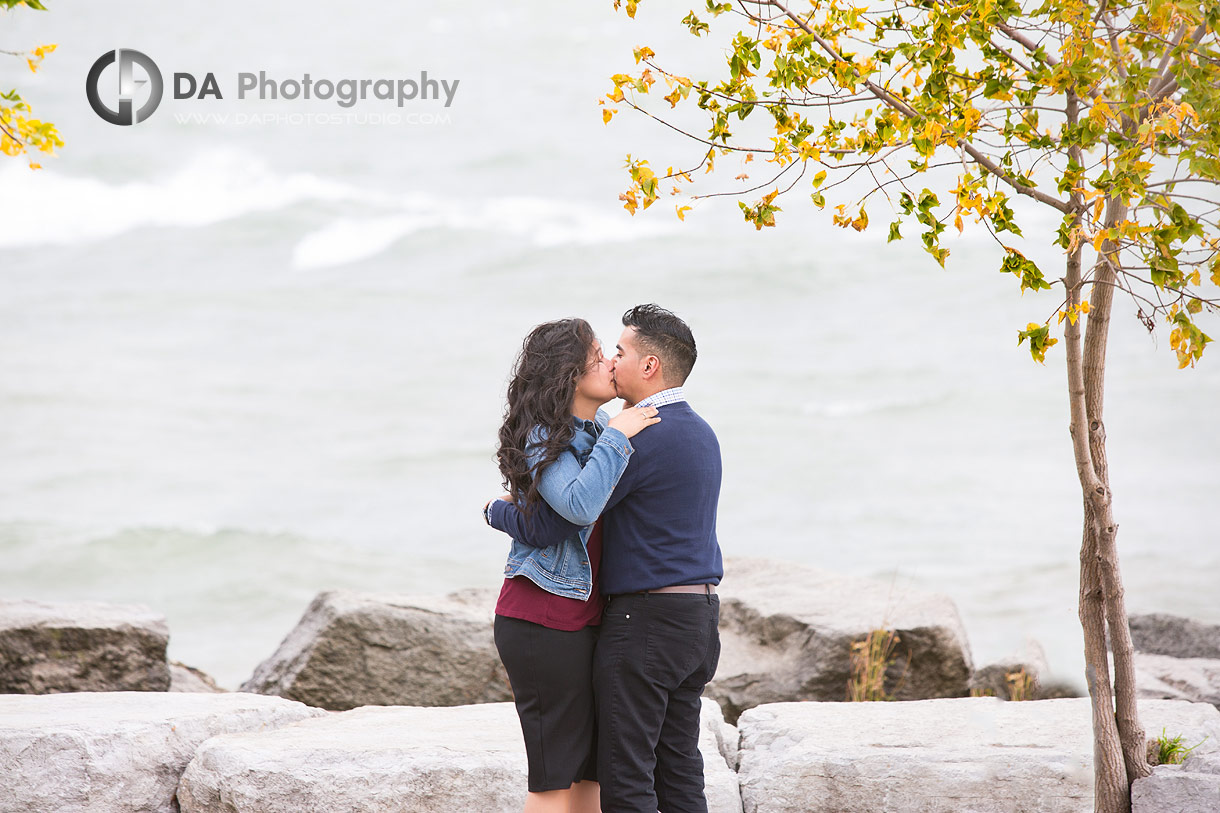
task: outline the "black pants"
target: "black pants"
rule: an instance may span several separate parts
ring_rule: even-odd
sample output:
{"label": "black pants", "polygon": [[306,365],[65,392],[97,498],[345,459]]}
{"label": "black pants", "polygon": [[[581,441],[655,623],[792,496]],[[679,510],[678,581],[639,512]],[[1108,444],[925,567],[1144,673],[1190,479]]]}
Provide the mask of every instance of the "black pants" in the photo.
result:
{"label": "black pants", "polygon": [[715,673],[720,651],[718,631],[719,599],[714,595],[675,593],[615,595],[607,605],[594,658],[594,683],[598,712],[598,774],[602,784],[601,807],[604,813],[707,813],[703,776],[703,761],[698,749],[702,689]]}

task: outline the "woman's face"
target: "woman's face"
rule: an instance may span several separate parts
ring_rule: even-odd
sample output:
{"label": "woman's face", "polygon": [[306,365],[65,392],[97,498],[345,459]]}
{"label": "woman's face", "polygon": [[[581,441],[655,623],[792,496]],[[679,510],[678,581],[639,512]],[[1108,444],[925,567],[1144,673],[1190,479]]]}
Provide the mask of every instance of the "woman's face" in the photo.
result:
{"label": "woman's face", "polygon": [[578,379],[576,387],[576,397],[603,404],[617,397],[608,361],[603,355],[601,343],[595,340],[591,349],[589,359],[583,375]]}

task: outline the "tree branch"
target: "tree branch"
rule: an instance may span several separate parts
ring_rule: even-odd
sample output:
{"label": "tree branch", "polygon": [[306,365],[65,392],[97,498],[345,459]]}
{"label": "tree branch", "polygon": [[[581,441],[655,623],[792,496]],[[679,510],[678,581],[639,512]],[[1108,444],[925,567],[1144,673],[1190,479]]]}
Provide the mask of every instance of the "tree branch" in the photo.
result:
{"label": "tree branch", "polygon": [[[971,145],[963,143],[962,147],[972,159],[990,173],[1012,187],[1016,192],[1048,205],[1066,214],[1072,210],[1068,203],[1034,188],[1021,183]],[[915,110],[892,94],[864,77],[860,76],[863,83],[879,100],[911,119],[923,118]],[[779,0],[766,0],[767,3],[779,9],[814,39],[824,51],[839,61],[845,61],[832,45],[819,35],[803,20],[791,11]],[[860,72],[852,66],[858,77]]]}

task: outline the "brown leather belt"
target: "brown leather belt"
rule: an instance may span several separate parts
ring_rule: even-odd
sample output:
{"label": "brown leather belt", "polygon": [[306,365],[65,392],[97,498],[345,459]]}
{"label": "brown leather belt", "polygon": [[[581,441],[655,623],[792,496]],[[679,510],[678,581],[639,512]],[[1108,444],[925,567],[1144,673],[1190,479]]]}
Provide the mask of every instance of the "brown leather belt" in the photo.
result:
{"label": "brown leather belt", "polygon": [[640,591],[640,593],[680,593],[703,594],[716,594],[716,589],[715,585],[709,584],[700,584],[696,585],[678,585]]}

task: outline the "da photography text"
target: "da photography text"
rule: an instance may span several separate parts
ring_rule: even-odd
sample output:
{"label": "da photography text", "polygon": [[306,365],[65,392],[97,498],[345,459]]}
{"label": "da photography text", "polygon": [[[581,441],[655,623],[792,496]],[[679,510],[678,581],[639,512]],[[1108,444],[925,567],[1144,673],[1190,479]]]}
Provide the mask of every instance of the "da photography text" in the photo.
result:
{"label": "da photography text", "polygon": [[[424,70],[409,78],[319,78],[305,72],[298,77],[282,78],[268,75],[266,71],[236,73],[235,80],[223,88],[215,73],[174,72],[170,90],[175,100],[224,99],[226,93],[240,100],[315,100],[332,101],[341,108],[348,109],[365,100],[394,101],[399,108],[412,101],[443,101],[444,108],[451,107],[461,80],[434,78]],[[104,120],[117,125],[130,125],[147,120],[159,107],[165,91],[162,73],[155,61],[142,52],[124,48],[105,53],[94,62],[86,78],[86,94],[91,107]]]}

